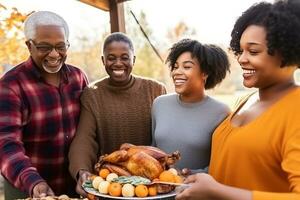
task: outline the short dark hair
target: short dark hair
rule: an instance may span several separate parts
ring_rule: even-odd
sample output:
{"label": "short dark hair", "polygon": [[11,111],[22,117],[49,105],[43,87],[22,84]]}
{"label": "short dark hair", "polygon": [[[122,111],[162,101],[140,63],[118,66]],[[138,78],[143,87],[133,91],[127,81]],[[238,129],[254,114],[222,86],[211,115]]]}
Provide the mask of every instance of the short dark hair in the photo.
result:
{"label": "short dark hair", "polygon": [[134,49],[133,44],[130,38],[125,34],[121,32],[114,32],[107,36],[105,40],[104,41],[103,48],[103,52],[104,52],[106,47],[110,44],[115,41],[120,42],[124,42],[128,44],[131,51],[132,50],[134,53]]}
{"label": "short dark hair", "polygon": [[213,88],[225,78],[227,71],[230,72],[230,66],[228,58],[226,52],[219,47],[215,45],[209,44],[202,45],[201,43],[196,40],[188,39],[183,39],[171,46],[170,52],[167,58],[166,63],[168,63],[171,70],[172,71],[177,60],[180,55],[185,52],[190,52],[193,58],[195,58],[199,61],[201,71],[208,75],[205,85],[205,89],[209,89]]}
{"label": "short dark hair", "polygon": [[279,0],[272,4],[271,3],[263,2],[255,4],[245,11],[237,20],[231,33],[231,39],[230,46],[235,55],[241,54],[240,43],[241,36],[247,27],[251,25],[256,25],[264,27],[266,31],[266,36],[268,51],[268,55],[274,55],[274,52],[277,51],[281,54],[283,59],[281,67],[292,65],[296,65],[300,67],[300,0]]}

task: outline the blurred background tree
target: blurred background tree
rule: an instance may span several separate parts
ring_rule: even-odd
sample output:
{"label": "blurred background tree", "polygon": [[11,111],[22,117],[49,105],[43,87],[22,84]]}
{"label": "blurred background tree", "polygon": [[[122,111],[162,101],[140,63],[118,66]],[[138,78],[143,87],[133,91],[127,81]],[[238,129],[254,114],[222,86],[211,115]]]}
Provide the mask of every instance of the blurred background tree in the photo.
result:
{"label": "blurred background tree", "polygon": [[174,28],[169,30],[167,34],[167,38],[170,40],[171,44],[172,44],[180,40],[180,39],[187,38],[196,37],[197,33],[196,30],[188,26],[185,22],[182,21],[177,24],[176,24]]}
{"label": "blurred background tree", "polygon": [[108,33],[105,33],[99,38],[92,42],[91,42],[89,38],[85,37],[78,37],[77,40],[78,46],[75,48],[70,50],[68,54],[68,58],[67,62],[75,65],[76,66],[80,67],[84,70],[88,77],[91,83],[92,82],[107,75],[101,61],[102,49],[102,45],[104,38],[107,34]]}
{"label": "blurred background tree", "polygon": [[24,41],[24,37],[22,31],[22,27],[23,23],[28,14],[19,12],[17,8],[7,9],[4,5],[0,4],[0,61],[0,75],[11,67],[17,64],[28,57],[28,53]]}
{"label": "blurred background tree", "polygon": [[[153,78],[166,83],[167,76],[166,75],[167,71],[165,68],[164,61],[159,58],[155,53],[151,46],[143,34],[139,26],[135,21],[129,9],[127,7],[126,18],[127,19],[126,28],[127,34],[132,38],[135,47],[136,61],[133,71],[134,74],[140,75]],[[163,57],[160,49],[155,42],[157,41],[153,38],[152,31],[148,24],[146,15],[144,12],[140,12],[137,18],[144,31],[147,35],[150,40],[156,48],[157,52]]]}

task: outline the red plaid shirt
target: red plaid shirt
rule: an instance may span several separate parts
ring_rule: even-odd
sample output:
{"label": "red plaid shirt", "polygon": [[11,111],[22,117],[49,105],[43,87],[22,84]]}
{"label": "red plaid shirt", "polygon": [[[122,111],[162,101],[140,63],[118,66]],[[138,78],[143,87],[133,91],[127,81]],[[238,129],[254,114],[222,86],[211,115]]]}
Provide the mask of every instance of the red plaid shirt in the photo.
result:
{"label": "red plaid shirt", "polygon": [[11,183],[16,187],[30,194],[34,185],[41,181],[46,180],[56,194],[68,193],[71,179],[68,170],[68,161],[67,157],[69,146],[74,136],[79,116],[80,108],[80,95],[83,89],[87,84],[87,80],[85,74],[77,68],[65,64],[62,68],[62,77],[59,88],[48,84],[44,80],[41,76],[38,70],[31,58],[25,62],[20,64],[5,74],[0,80],[0,163],[2,175]]}

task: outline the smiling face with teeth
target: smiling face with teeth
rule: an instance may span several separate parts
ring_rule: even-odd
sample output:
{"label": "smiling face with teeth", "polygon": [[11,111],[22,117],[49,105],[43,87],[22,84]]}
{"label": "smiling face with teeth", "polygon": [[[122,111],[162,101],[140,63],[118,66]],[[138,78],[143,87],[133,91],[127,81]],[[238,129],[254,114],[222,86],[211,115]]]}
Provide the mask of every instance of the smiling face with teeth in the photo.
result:
{"label": "smiling face with teeth", "polygon": [[174,66],[172,69],[171,74],[175,88],[175,92],[179,94],[182,101],[190,102],[197,101],[201,100],[204,97],[205,83],[207,76],[201,71],[199,61],[194,57],[193,59],[191,52],[184,52],[178,57]]}
{"label": "smiling face with teeth", "polygon": [[27,41],[26,43],[32,58],[37,66],[42,70],[42,73],[55,73],[59,72],[65,61],[67,56],[66,52],[64,53],[58,52],[54,49],[52,49],[52,51],[48,53],[44,53],[40,51],[35,47],[38,46],[60,46],[66,44],[67,42],[64,29],[62,26],[46,25],[41,25],[36,27],[35,38],[33,39],[34,43],[32,42]]}
{"label": "smiling face with teeth", "polygon": [[251,25],[246,28],[241,37],[240,42],[241,53],[238,57],[238,61],[243,69],[243,85],[249,88],[254,87],[264,89],[282,82],[282,80],[286,79],[290,77],[293,69],[289,67],[281,67],[282,63],[282,58],[279,53],[275,51],[274,55],[269,55],[268,50],[266,36],[266,31],[264,27],[256,25]]}
{"label": "smiling face with teeth", "polygon": [[107,73],[108,73],[110,80],[111,83],[115,85],[123,85],[127,84],[130,80],[131,76],[132,68],[134,64],[135,58],[133,51],[130,47],[129,44],[123,41],[113,41],[106,46],[103,53],[102,60],[103,64],[105,67]]}

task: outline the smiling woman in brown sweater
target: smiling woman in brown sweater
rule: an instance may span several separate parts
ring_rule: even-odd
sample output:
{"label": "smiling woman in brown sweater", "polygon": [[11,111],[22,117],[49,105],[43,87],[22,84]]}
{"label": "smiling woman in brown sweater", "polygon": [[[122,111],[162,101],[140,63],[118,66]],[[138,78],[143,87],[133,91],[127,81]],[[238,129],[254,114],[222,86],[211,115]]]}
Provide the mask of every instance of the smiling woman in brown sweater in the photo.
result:
{"label": "smiling woman in brown sweater", "polygon": [[83,196],[87,196],[81,187],[82,184],[93,170],[93,167],[97,160],[98,156],[116,150],[124,143],[130,143],[138,145],[151,145],[151,108],[153,100],[158,96],[166,93],[165,87],[156,81],[135,76],[131,74],[132,69],[135,59],[133,47],[131,40],[125,35],[121,33],[114,33],[107,37],[104,43],[102,60],[109,77],[100,80],[84,90],[81,99],[81,112],[80,119],[76,134],[69,151],[70,167],[69,167],[71,175],[78,180],[76,191]]}

